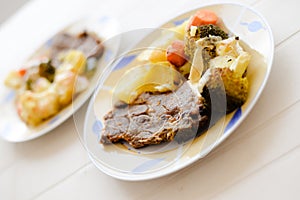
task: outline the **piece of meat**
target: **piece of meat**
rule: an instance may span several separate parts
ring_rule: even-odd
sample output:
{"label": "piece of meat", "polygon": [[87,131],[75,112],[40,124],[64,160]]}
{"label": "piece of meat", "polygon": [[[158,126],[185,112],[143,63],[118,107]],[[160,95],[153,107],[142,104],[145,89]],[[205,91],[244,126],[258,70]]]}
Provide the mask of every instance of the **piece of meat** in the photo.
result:
{"label": "piece of meat", "polygon": [[123,141],[127,141],[132,147],[137,148],[143,147],[149,145],[157,144],[174,140],[178,142],[183,142],[195,137],[208,128],[209,120],[208,115],[200,115],[200,110],[204,110],[204,99],[197,97],[193,92],[188,83],[184,82],[175,92],[162,93],[158,94],[144,93],[137,98],[133,104],[129,105],[120,102],[115,105],[114,109],[104,116],[104,128],[101,135],[101,143],[115,143]]}
{"label": "piece of meat", "polygon": [[85,31],[77,35],[73,35],[66,33],[61,33],[55,36],[51,44],[52,57],[54,57],[59,53],[66,50],[73,49],[79,50],[83,52],[87,58],[94,57],[99,58],[103,54],[104,48],[99,38],[92,34]]}

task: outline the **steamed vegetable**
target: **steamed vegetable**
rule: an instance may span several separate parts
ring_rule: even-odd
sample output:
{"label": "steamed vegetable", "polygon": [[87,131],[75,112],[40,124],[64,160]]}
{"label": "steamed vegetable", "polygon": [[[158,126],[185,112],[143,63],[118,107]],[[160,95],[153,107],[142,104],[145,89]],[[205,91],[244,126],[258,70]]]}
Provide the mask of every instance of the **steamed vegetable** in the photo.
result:
{"label": "steamed vegetable", "polygon": [[208,10],[198,10],[195,15],[193,15],[189,21],[188,27],[193,26],[198,26],[210,24],[216,24],[218,20],[218,16],[212,11]]}
{"label": "steamed vegetable", "polygon": [[205,72],[210,66],[209,61],[216,56],[216,43],[222,40],[222,38],[218,36],[211,36],[209,37],[201,38],[196,41],[195,44],[195,51],[193,57],[191,69],[189,76],[189,80],[193,83],[197,83]]}
{"label": "steamed vegetable", "polygon": [[184,65],[186,61],[184,50],[184,42],[179,40],[174,40],[171,45],[167,48],[167,59],[169,62],[177,67],[180,67]]}
{"label": "steamed vegetable", "polygon": [[146,92],[151,92],[155,93],[156,92],[160,93],[164,92],[173,91],[177,89],[182,83],[184,78],[178,71],[167,62],[161,62],[159,63],[150,63],[145,65],[137,66],[126,72],[120,79],[118,83],[115,87],[113,93],[117,98],[117,99],[122,101],[127,104],[131,104],[141,93]]}
{"label": "steamed vegetable", "polygon": [[[228,68],[212,68],[209,73],[207,82],[206,83],[201,94],[205,99],[215,98],[215,102],[219,101],[219,105],[221,104],[226,105],[226,113],[229,113],[236,109],[244,104],[247,98],[249,85],[247,77],[240,76],[232,70]],[[213,111],[217,110],[222,111],[222,108],[218,108],[218,104],[212,104],[216,107],[211,109]]]}
{"label": "steamed vegetable", "polygon": [[215,119],[233,111],[244,104],[247,98],[249,85],[246,73],[251,58],[250,54],[244,51],[241,45],[238,37],[229,37],[229,34],[219,27],[217,15],[214,12],[205,10],[199,10],[195,15],[190,18],[185,32],[184,45],[185,43],[184,52],[185,56],[192,63],[189,75],[189,81],[191,84],[207,102],[208,106],[211,110],[211,112],[216,114]]}
{"label": "steamed vegetable", "polygon": [[192,61],[195,53],[196,47],[196,41],[202,38],[214,36],[220,36],[222,40],[223,39],[227,39],[228,38],[228,34],[216,25],[204,25],[202,26],[193,26],[189,29],[187,31],[185,37],[185,53],[190,60],[191,61]]}
{"label": "steamed vegetable", "polygon": [[82,52],[78,50],[71,50],[61,55],[62,64],[61,65],[59,68],[59,70],[69,70],[77,74],[81,74],[85,71],[86,67],[87,59],[83,52]]}

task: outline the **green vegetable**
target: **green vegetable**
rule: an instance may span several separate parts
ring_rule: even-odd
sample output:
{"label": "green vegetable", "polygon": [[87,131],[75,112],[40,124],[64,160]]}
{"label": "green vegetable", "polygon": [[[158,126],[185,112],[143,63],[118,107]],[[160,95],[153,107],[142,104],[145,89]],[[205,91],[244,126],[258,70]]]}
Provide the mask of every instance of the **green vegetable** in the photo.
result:
{"label": "green vegetable", "polygon": [[44,77],[45,78],[51,83],[54,81],[55,71],[56,71],[55,67],[52,66],[51,61],[51,60],[46,59],[48,60],[41,60],[41,62],[36,65],[32,66],[33,67],[28,68],[26,74],[25,73],[24,78],[26,85],[25,89],[26,88],[28,90],[32,90],[33,88],[33,86],[40,77]]}
{"label": "green vegetable", "polygon": [[[190,62],[192,62],[196,48],[196,41],[200,39],[201,38],[203,38],[211,36],[219,36],[223,39],[227,39],[228,38],[228,34],[219,27],[211,24],[207,25],[197,26],[197,28],[195,33],[196,34],[192,36],[190,33],[190,29],[189,31],[188,29],[185,35],[185,53],[187,57],[188,57]],[[209,58],[213,58],[214,54],[215,53],[211,50],[207,49],[206,52],[203,53],[210,55],[212,56]]]}
{"label": "green vegetable", "polygon": [[219,27],[215,25],[209,24],[211,25],[206,25],[198,26],[197,28],[195,37],[200,38],[202,38],[212,36],[219,36],[223,39],[227,39],[228,38],[228,34],[225,32]]}
{"label": "green vegetable", "polygon": [[54,80],[55,72],[55,66],[54,68],[51,64],[51,60],[50,60],[46,62],[41,62],[38,67],[39,67],[39,74],[40,76],[45,78],[51,82],[51,84]]}

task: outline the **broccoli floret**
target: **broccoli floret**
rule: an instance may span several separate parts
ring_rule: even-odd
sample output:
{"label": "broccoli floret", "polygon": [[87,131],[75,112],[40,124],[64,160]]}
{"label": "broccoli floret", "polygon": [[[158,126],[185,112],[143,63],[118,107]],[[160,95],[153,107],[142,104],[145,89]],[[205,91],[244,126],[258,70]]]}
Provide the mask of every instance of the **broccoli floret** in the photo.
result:
{"label": "broccoli floret", "polygon": [[223,39],[228,39],[228,34],[222,30],[222,29],[217,26],[210,24],[209,25],[205,25],[199,26],[197,28],[195,37],[202,38],[212,36],[219,36]]}
{"label": "broccoli floret", "polygon": [[55,67],[51,64],[51,60],[46,61],[48,62],[41,62],[39,65],[39,74],[40,76],[45,78],[52,83],[54,81],[55,71],[56,71]]}
{"label": "broccoli floret", "polygon": [[[228,38],[228,34],[220,28],[217,26],[210,24],[208,25],[206,25],[198,26],[196,30],[195,35],[192,36],[190,33],[190,29],[188,30],[187,31],[185,35],[185,53],[187,57],[188,57],[190,62],[192,62],[193,58],[196,48],[196,41],[200,39],[201,38],[203,38],[211,36],[219,36],[223,39],[227,39]],[[208,54],[212,54],[214,52],[207,52]]]}
{"label": "broccoli floret", "polygon": [[26,87],[24,87],[28,90],[32,90],[32,85],[36,83],[36,81],[41,77],[42,77],[46,78],[51,84],[54,80],[55,72],[56,70],[54,66],[52,65],[51,60],[45,59],[46,60],[41,60],[39,64],[38,62],[37,65],[34,65],[27,69],[27,71],[24,77],[25,83],[26,83]]}
{"label": "broccoli floret", "polygon": [[[247,98],[248,94],[248,81],[247,77],[240,77],[233,71],[228,68],[212,68],[209,73],[210,73],[209,78],[206,83],[201,94],[208,102],[208,106],[215,115],[218,118],[233,111],[244,104]],[[226,111],[224,106],[226,105]]]}

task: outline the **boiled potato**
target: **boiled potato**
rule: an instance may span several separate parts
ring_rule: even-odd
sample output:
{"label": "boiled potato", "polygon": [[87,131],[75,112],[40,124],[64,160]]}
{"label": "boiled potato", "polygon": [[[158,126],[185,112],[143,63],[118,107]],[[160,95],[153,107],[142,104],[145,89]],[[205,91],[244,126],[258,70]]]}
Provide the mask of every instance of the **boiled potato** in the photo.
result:
{"label": "boiled potato", "polygon": [[182,82],[184,78],[181,74],[168,64],[168,62],[163,62],[161,63],[151,64],[151,63],[135,67],[127,71],[117,84],[113,91],[114,95],[117,99],[122,101],[128,104],[132,103],[141,93],[146,92],[164,92],[176,90]]}

